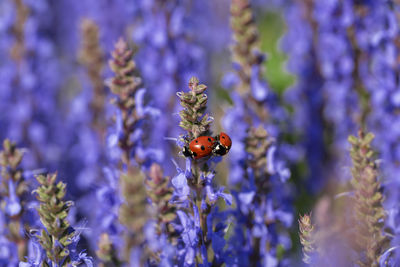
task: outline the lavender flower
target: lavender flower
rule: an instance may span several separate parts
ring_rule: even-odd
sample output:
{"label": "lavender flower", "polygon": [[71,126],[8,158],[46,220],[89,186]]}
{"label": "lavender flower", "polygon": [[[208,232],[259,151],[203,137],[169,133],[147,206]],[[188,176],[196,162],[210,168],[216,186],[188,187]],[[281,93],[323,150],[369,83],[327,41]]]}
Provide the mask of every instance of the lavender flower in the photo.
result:
{"label": "lavender flower", "polygon": [[311,264],[312,260],[314,256],[312,255],[316,253],[315,227],[311,221],[311,216],[307,214],[300,216],[299,223],[299,227],[300,241],[303,247],[303,261],[308,264]]}
{"label": "lavender flower", "polygon": [[[269,87],[267,83],[262,77],[263,70],[262,65],[265,60],[265,55],[261,52],[257,27],[254,20],[250,5],[248,0],[234,0],[231,4],[231,25],[233,32],[234,45],[232,47],[232,59],[236,73],[237,81],[235,85],[235,91],[241,95],[247,105],[249,114],[245,118],[246,122],[251,122],[255,124],[262,122],[268,121],[277,123],[278,121],[283,119],[285,115],[283,109],[278,106],[276,97]],[[274,135],[278,134],[278,129],[270,123],[268,130]]]}
{"label": "lavender flower", "polygon": [[[94,216],[96,224],[92,226],[93,234],[88,238],[97,243],[97,255],[101,266],[120,266],[123,262],[118,252],[122,246],[123,242],[120,235],[122,230],[122,226],[118,220],[120,206],[122,202],[118,187],[119,187],[119,177],[120,173],[117,169],[111,168],[104,168],[103,171],[106,182],[99,187],[96,192],[96,202],[101,207]],[[100,239],[95,237],[100,236]]]}
{"label": "lavender flower", "polygon": [[[303,3],[294,3],[286,9],[286,21],[291,25],[283,41],[283,48],[289,55],[289,62],[288,67],[290,71],[298,76],[296,84],[286,92],[286,101],[294,107],[292,120],[294,129],[300,138],[299,147],[306,156],[309,180],[309,188],[315,192],[326,183],[327,178],[323,176],[322,170],[333,169],[327,173],[331,173],[338,168],[333,164],[344,165],[333,159],[338,155],[343,159],[347,135],[354,125],[350,108],[357,108],[357,97],[351,106],[346,104],[354,100],[354,93],[350,93],[346,88],[351,88],[351,69],[346,73],[338,71],[332,67],[337,65],[336,60],[345,59],[340,62],[347,62],[352,52],[345,50],[349,45],[343,29],[348,22],[341,19],[340,15],[346,13],[334,12],[337,8],[335,3],[325,6],[308,1]],[[325,143],[324,136],[328,136],[328,140],[333,139],[335,147],[331,153],[331,147]],[[333,53],[326,53],[327,49],[335,49]],[[319,32],[318,21],[322,24]],[[331,19],[337,23],[330,23]],[[330,128],[331,126],[334,130],[325,130]],[[337,177],[338,175],[333,174],[332,177]],[[322,11],[324,15],[319,15]],[[338,110],[338,105],[342,107]],[[317,34],[321,33],[321,37]]]}
{"label": "lavender flower", "polygon": [[136,168],[131,167],[127,170],[128,171],[120,176],[121,182],[120,188],[122,189],[122,194],[124,201],[120,208],[119,215],[119,221],[128,229],[123,234],[125,239],[124,252],[124,258],[133,265],[142,264],[146,257],[144,252],[139,253],[140,257],[136,258],[137,257],[132,258],[130,254],[142,246],[145,240],[143,234],[144,228],[149,216],[147,209],[147,197],[145,188],[143,183],[144,179],[143,174]]}
{"label": "lavender flower", "polygon": [[64,199],[66,192],[66,184],[59,182],[56,185],[57,174],[48,174],[47,176],[41,175],[36,177],[40,185],[35,191],[40,205],[37,210],[40,216],[40,219],[44,227],[40,232],[40,234],[35,235],[46,254],[46,259],[43,260],[43,264],[51,265],[55,264],[59,266],[66,266],[69,264],[77,264],[85,262],[87,266],[92,266],[90,257],[85,254],[77,252],[76,245],[79,240],[79,235],[70,225],[67,218],[70,207],[74,204],[70,201],[65,202]]}
{"label": "lavender flower", "polygon": [[163,152],[161,163],[167,175],[171,175],[174,171],[174,167],[169,160],[165,160],[167,156],[174,153],[174,144],[165,140],[165,138],[176,136],[180,133],[177,125],[171,124],[176,118],[179,108],[174,99],[177,88],[182,88],[186,86],[188,80],[195,74],[205,79],[207,66],[205,51],[197,43],[193,28],[197,20],[195,19],[197,12],[194,8],[194,3],[171,0],[166,3],[158,1],[147,1],[141,0],[138,4],[138,17],[133,32],[133,40],[139,47],[137,62],[153,105],[157,107],[161,112],[159,120],[152,125],[151,140],[157,143]]}
{"label": "lavender flower", "polygon": [[[331,1],[327,4],[311,1],[306,4],[297,3],[289,8],[288,19],[290,25],[296,25],[297,29],[290,27],[286,47],[291,52],[290,66],[294,72],[299,74],[298,88],[304,92],[309,89],[311,83],[306,80],[307,77],[319,82],[318,88],[321,95],[318,110],[324,111],[320,126],[320,132],[317,136],[327,136],[330,143],[324,141],[317,145],[315,143],[316,138],[310,138],[313,142],[312,147],[323,149],[323,153],[306,153],[315,156],[316,160],[323,158],[328,159],[325,164],[314,164],[316,174],[324,166],[325,173],[328,168],[335,170],[339,169],[335,165],[343,165],[344,161],[348,159],[344,153],[347,144],[345,141],[349,133],[355,131],[355,125],[360,124],[373,130],[376,136],[375,146],[382,157],[382,171],[387,180],[388,188],[385,192],[387,196],[385,206],[389,212],[390,227],[396,231],[398,223],[396,218],[397,214],[398,190],[391,190],[397,178],[393,176],[398,168],[397,163],[397,142],[396,89],[397,72],[395,66],[398,52],[396,46],[398,30],[398,25],[395,11],[398,5],[390,1]],[[305,117],[293,119],[301,124],[319,121],[301,111],[305,108],[304,101],[298,101],[302,93],[293,91],[292,103],[297,103],[297,111],[293,114]],[[298,40],[298,45],[292,45],[294,40]],[[315,112],[309,114],[319,114]]]}
{"label": "lavender flower", "polygon": [[113,266],[120,266],[119,260],[117,255],[116,254],[116,250],[110,239],[109,235],[107,233],[103,233],[100,237],[99,242],[99,247],[97,251],[96,252],[97,257],[102,261],[99,266],[108,266],[108,265],[104,263],[111,263],[115,265]]}
{"label": "lavender flower", "polygon": [[[124,228],[120,230],[125,239],[124,244],[124,261],[130,264],[143,264],[150,256],[152,261],[160,261],[159,255],[148,252],[146,240],[154,240],[156,233],[153,229],[149,220],[151,215],[148,211],[147,195],[144,185],[145,175],[150,165],[155,161],[159,159],[157,149],[152,149],[145,145],[145,133],[147,125],[151,118],[158,115],[158,110],[146,105],[144,98],[145,89],[139,87],[141,84],[141,79],[135,75],[135,62],[132,60],[133,52],[122,39],[120,39],[113,53],[113,58],[110,62],[110,66],[116,75],[108,81],[111,90],[117,97],[114,102],[118,108],[116,117],[117,127],[117,132],[111,137],[117,140],[113,145],[118,145],[122,153],[120,164],[120,171],[121,175],[120,179],[122,192],[122,204],[119,211],[119,220]],[[150,196],[154,200],[155,194],[151,195],[151,190],[148,190]],[[167,190],[167,183],[162,186]],[[169,216],[170,222],[174,219]],[[161,215],[159,218],[167,218]],[[153,187],[158,184],[152,184]],[[150,248],[153,245],[148,244]],[[131,192],[135,192],[134,196]]]}
{"label": "lavender flower", "polygon": [[[397,102],[398,74],[398,35],[399,31],[398,20],[398,13],[399,3],[390,1],[369,2],[354,3],[353,9],[356,23],[353,27],[352,35],[358,56],[357,60],[359,83],[363,93],[363,103],[367,108],[364,122],[375,134],[374,145],[382,160],[382,171],[385,179],[382,183],[386,200],[384,204],[388,213],[388,225],[395,234],[396,238],[392,241],[394,248],[399,244],[397,236],[399,232],[398,213],[398,180],[397,173],[399,169],[398,163],[399,157],[398,126],[398,106]],[[399,258],[399,253],[396,249],[396,262]]]}
{"label": "lavender flower", "polygon": [[157,110],[150,107],[144,107],[144,103],[143,99],[144,89],[140,89],[141,79],[135,73],[136,66],[134,61],[132,61],[133,52],[121,38],[117,43],[113,54],[113,60],[110,60],[110,67],[115,73],[115,77],[107,81],[112,93],[118,96],[114,101],[119,110],[116,119],[120,129],[116,134],[118,141],[118,145],[122,152],[122,163],[128,166],[132,157],[140,164],[146,164],[146,160],[158,160],[157,151],[149,149],[143,150],[143,132],[139,125],[144,123],[143,118],[155,116],[159,114]]}
{"label": "lavender flower", "polygon": [[[232,147],[230,179],[230,183],[240,189],[235,195],[237,204],[237,209],[233,211],[236,224],[234,233],[229,243],[234,254],[238,255],[236,260],[239,265],[260,265],[277,266],[279,262],[277,251],[282,244],[286,249],[290,247],[287,235],[284,231],[276,231],[277,225],[290,226],[292,219],[287,197],[287,188],[284,183],[290,177],[290,171],[286,168],[280,152],[272,138],[267,133],[266,129],[274,136],[279,137],[280,132],[279,125],[286,115],[282,108],[278,106],[276,95],[270,89],[267,83],[262,77],[262,66],[265,56],[260,52],[258,34],[249,1],[239,0],[231,2],[231,24],[233,31],[234,43],[232,51],[232,57],[236,74],[229,79],[234,90],[231,94],[235,106],[228,110],[224,118],[224,124],[237,148]],[[274,194],[275,188],[286,191],[278,196]]]}
{"label": "lavender flower", "polygon": [[157,234],[159,237],[162,233],[166,233],[171,242],[174,242],[173,238],[176,237],[176,231],[173,226],[173,223],[177,216],[176,211],[176,207],[169,202],[172,198],[173,191],[169,184],[170,180],[169,177],[165,177],[161,168],[159,164],[153,163],[150,169],[148,177],[145,182],[147,186],[147,194],[151,200],[151,203],[154,209],[155,216],[157,220],[156,227]]}
{"label": "lavender flower", "polygon": [[383,227],[385,223],[385,211],[383,207],[383,197],[381,193],[381,189],[376,162],[373,158],[375,152],[371,149],[370,145],[374,137],[372,133],[365,134],[359,130],[359,137],[350,136],[348,141],[352,144],[351,157],[353,162],[352,175],[352,184],[355,190],[355,197],[356,237],[356,243],[359,253],[357,264],[361,266],[379,266],[380,257],[387,247],[389,240],[388,236],[383,233]]}
{"label": "lavender flower", "polygon": [[93,126],[101,136],[105,134],[105,116],[104,107],[106,100],[106,93],[102,74],[104,66],[104,56],[99,42],[99,29],[93,20],[88,19],[84,19],[81,24],[82,38],[82,45],[80,55],[80,60],[82,64],[87,70],[87,74],[90,80],[92,89],[92,99],[90,105],[93,116],[92,122]]}
{"label": "lavender flower", "polygon": [[16,144],[7,139],[3,143],[3,149],[0,153],[0,164],[1,168],[0,185],[0,194],[1,206],[4,212],[5,220],[5,225],[3,226],[6,231],[4,236],[13,244],[9,247],[18,251],[17,255],[20,260],[24,260],[25,256],[27,256],[27,243],[28,241],[24,233],[25,227],[29,222],[24,218],[27,213],[26,205],[28,200],[27,195],[28,186],[21,164],[22,158],[23,160],[24,150],[16,148]]}
{"label": "lavender flower", "polygon": [[16,10],[16,20],[14,25],[13,26],[13,30],[15,37],[16,42],[15,42],[13,48],[12,46],[11,54],[12,58],[18,63],[20,64],[23,59],[25,52],[25,47],[24,36],[25,26],[28,16],[29,11],[28,7],[24,4],[22,0],[15,0],[14,2]]}
{"label": "lavender flower", "polygon": [[[223,188],[218,189],[213,187],[215,172],[211,161],[206,158],[195,159],[187,158],[186,172],[178,168],[178,174],[171,180],[174,187],[174,199],[179,201],[188,213],[183,210],[178,210],[178,215],[182,225],[181,235],[184,246],[183,252],[178,253],[183,255],[182,262],[183,266],[191,266],[198,264],[209,265],[207,252],[211,244],[209,239],[213,235],[207,231],[214,229],[207,225],[208,219],[217,204],[219,198],[224,199],[229,206],[232,202],[230,194],[223,193]],[[180,136],[180,141],[186,146],[194,139],[200,136],[210,135],[210,125],[214,119],[206,113],[207,100],[207,96],[204,92],[208,87],[200,83],[196,77],[192,77],[189,82],[189,92],[181,92],[177,93],[184,108],[180,113],[181,120],[180,127],[186,130],[186,134]],[[214,251],[214,257],[218,258],[219,251]]]}
{"label": "lavender flower", "polygon": [[276,163],[273,158],[267,155],[275,151],[274,140],[270,138],[265,130],[261,126],[258,128],[250,128],[245,141],[246,156],[241,165],[244,180],[240,184],[240,191],[235,193],[237,208],[233,213],[236,220],[235,232],[230,241],[234,253],[238,255],[237,261],[242,265],[255,265],[264,264],[270,266],[278,266],[277,247],[284,245],[287,249],[290,245],[284,231],[277,231],[278,226],[289,227],[292,222],[292,216],[289,209],[284,204],[285,198],[274,194],[273,189],[282,183],[281,179],[287,177]]}

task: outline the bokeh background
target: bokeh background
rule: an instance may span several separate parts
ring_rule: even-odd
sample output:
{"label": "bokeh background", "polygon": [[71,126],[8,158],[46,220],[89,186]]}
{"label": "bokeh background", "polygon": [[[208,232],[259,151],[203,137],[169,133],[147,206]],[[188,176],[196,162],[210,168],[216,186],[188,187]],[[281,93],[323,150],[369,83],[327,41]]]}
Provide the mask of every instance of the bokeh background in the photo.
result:
{"label": "bokeh background", "polygon": [[[105,81],[113,76],[108,64],[116,42],[122,36],[135,51],[134,57],[147,94],[140,100],[160,112],[150,125],[145,144],[152,148],[137,152],[161,164],[166,175],[174,176],[176,172],[173,160],[182,166],[185,159],[179,156],[174,139],[183,133],[179,126],[179,105],[175,92],[186,91],[190,76],[197,76],[201,82],[208,86],[209,112],[214,117],[213,132],[224,131],[233,136],[239,135],[240,125],[230,132],[227,118],[237,107],[233,94],[238,65],[232,58],[233,33],[230,22],[230,0],[80,0],[0,0],[0,141],[8,137],[26,150],[22,166],[32,175],[44,171],[57,171],[59,178],[68,184],[67,197],[76,203],[69,216],[72,224],[85,224],[80,246],[93,255],[97,242],[91,239],[97,232],[92,226],[96,224],[92,212],[96,207],[100,190],[113,174],[106,163],[114,161],[121,155],[113,149],[118,131],[115,106],[111,103],[113,98]],[[330,224],[331,216],[344,205],[348,196],[351,165],[347,137],[363,127],[376,135],[373,145],[380,159],[382,182],[389,227],[397,234],[400,148],[399,42],[398,13],[399,4],[394,1],[312,1],[255,0],[251,3],[259,38],[259,47],[266,56],[259,73],[267,83],[263,90],[274,96],[274,109],[279,110],[278,122],[272,122],[267,130],[276,139],[280,156],[290,174],[285,187],[272,189],[285,196],[285,205],[292,216],[288,234],[281,241],[286,257],[297,267],[301,259],[301,246],[299,241],[297,219],[299,215],[314,210],[317,223]],[[218,183],[233,188],[232,173],[236,150],[234,148],[217,167]],[[92,41],[98,38],[100,49]]]}

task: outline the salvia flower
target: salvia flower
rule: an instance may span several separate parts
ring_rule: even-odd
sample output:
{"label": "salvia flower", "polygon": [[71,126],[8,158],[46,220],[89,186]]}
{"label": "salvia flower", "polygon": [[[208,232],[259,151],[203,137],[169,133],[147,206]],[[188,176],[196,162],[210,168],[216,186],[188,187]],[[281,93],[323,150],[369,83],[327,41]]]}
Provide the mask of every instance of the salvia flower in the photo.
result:
{"label": "salvia flower", "polygon": [[81,49],[79,57],[81,64],[86,68],[87,74],[90,80],[92,91],[91,101],[90,105],[92,112],[92,119],[93,127],[98,131],[100,135],[104,135],[105,127],[105,114],[106,92],[104,84],[103,72],[104,64],[104,55],[100,46],[99,33],[99,29],[96,23],[92,20],[88,19],[84,19],[81,24],[82,40]]}
{"label": "salvia flower", "polygon": [[[277,231],[279,225],[283,226],[283,229],[290,226],[292,219],[288,197],[288,189],[285,183],[290,176],[290,172],[282,158],[282,152],[273,137],[279,140],[282,125],[286,117],[284,109],[278,106],[276,94],[271,90],[262,76],[265,57],[261,52],[257,26],[254,21],[253,13],[249,1],[245,0],[236,0],[231,2],[231,25],[233,32],[232,60],[236,74],[228,79],[230,86],[234,89],[231,95],[234,105],[231,109],[227,110],[223,123],[226,128],[232,133],[232,139],[236,145],[230,158],[230,183],[240,189],[235,192],[237,208],[233,213],[237,222],[234,234],[230,241],[231,248],[238,256],[235,260],[242,265],[257,265],[278,266],[279,262],[277,250],[283,246],[286,250],[291,246],[286,231]],[[281,194],[275,194],[275,190],[281,190]]]}
{"label": "salvia flower", "polygon": [[[147,202],[147,196],[144,184],[144,176],[138,168],[129,167],[127,171],[120,176],[120,187],[122,191],[123,202],[119,211],[119,220],[128,230],[123,233],[125,241],[124,249],[125,259],[132,260],[131,256],[132,250],[140,248],[145,241],[143,233],[145,224],[146,224],[149,217]],[[132,264],[143,262],[145,256],[142,252],[140,257],[132,259],[136,262],[129,262]]]}
{"label": "salvia flower", "polygon": [[27,254],[27,248],[28,240],[25,234],[25,226],[29,223],[26,219],[28,200],[27,194],[28,186],[24,172],[21,166],[21,162],[25,151],[17,148],[16,144],[7,139],[3,143],[3,149],[0,153],[0,164],[1,168],[0,185],[0,201],[5,217],[5,223],[4,227],[6,231],[5,235],[9,241],[16,245],[16,249],[18,253],[19,260],[24,260],[24,258]]}
{"label": "salvia flower", "polygon": [[187,131],[187,138],[191,140],[195,139],[201,135],[209,135],[210,131],[209,132],[210,125],[213,121],[213,118],[206,113],[207,102],[208,96],[203,92],[208,88],[203,84],[199,84],[198,78],[192,77],[189,82],[189,87],[191,91],[186,93],[182,92],[178,92],[177,94],[181,101],[181,105],[185,108],[179,112],[181,119],[179,126]]}
{"label": "salvia flower", "polygon": [[[142,264],[150,257],[155,261],[159,261],[158,255],[151,253],[146,246],[147,239],[155,240],[151,233],[157,234],[149,221],[151,217],[148,200],[149,195],[155,206],[162,205],[154,194],[151,194],[152,190],[157,190],[159,182],[166,191],[168,184],[159,180],[159,174],[155,174],[155,184],[151,183],[146,193],[144,172],[148,171],[151,163],[159,159],[158,151],[145,145],[145,132],[151,117],[158,115],[158,110],[146,105],[144,98],[145,89],[141,88],[141,78],[135,74],[135,63],[132,59],[134,53],[121,38],[116,44],[115,49],[112,54],[113,58],[110,61],[110,67],[116,75],[107,82],[112,92],[116,97],[113,101],[117,108],[116,113],[116,132],[110,136],[116,140],[112,146],[118,146],[122,153],[119,162],[119,176],[121,192],[121,204],[118,214],[119,220],[123,227],[119,231],[124,238],[123,253],[122,257],[124,261],[132,265]],[[174,219],[170,215],[169,223]],[[164,192],[161,187],[158,193]],[[163,229],[159,228],[158,236]],[[161,211],[168,214],[167,210]],[[161,213],[158,218],[162,219]]]}
{"label": "salvia flower", "polygon": [[379,266],[379,261],[381,256],[387,247],[389,240],[388,236],[383,231],[386,215],[383,206],[383,197],[381,192],[381,187],[377,165],[374,159],[374,152],[371,148],[371,143],[374,137],[372,133],[365,134],[360,130],[358,138],[354,136],[348,137],[352,147],[350,152],[353,164],[351,181],[355,191],[354,208],[355,212],[356,244],[359,255],[357,263],[361,266]]}
{"label": "salvia flower", "polygon": [[205,79],[207,75],[207,55],[202,47],[198,43],[198,37],[194,27],[198,21],[194,16],[200,12],[204,13],[204,3],[201,4],[201,9],[196,9],[197,1],[188,3],[177,0],[170,0],[166,2],[139,0],[138,5],[138,18],[133,29],[133,40],[139,47],[137,58],[138,67],[141,71],[144,82],[153,103],[161,112],[159,120],[151,126],[154,130],[150,134],[152,142],[156,142],[163,152],[163,159],[160,163],[168,175],[172,175],[175,171],[173,165],[170,160],[166,160],[166,155],[174,153],[174,144],[165,140],[166,137],[171,137],[179,135],[179,127],[169,122],[175,120],[179,107],[174,98],[176,92],[187,85],[187,80],[195,74]]}
{"label": "salvia flower", "polygon": [[84,254],[80,253],[76,250],[77,243],[79,240],[79,233],[72,228],[67,218],[70,208],[74,203],[70,201],[63,201],[66,193],[66,185],[62,182],[56,183],[57,175],[55,172],[54,174],[42,175],[37,176],[36,178],[40,185],[34,192],[40,204],[37,210],[44,228],[39,233],[35,235],[46,254],[46,259],[42,262],[46,266],[51,266],[55,264],[58,266],[68,266],[68,264],[76,264],[85,262],[87,266],[91,266],[91,259]]}
{"label": "salvia flower", "polygon": [[[180,253],[184,266],[191,266],[199,264],[206,266],[209,264],[208,253],[207,251],[212,248],[208,238],[213,235],[207,231],[214,228],[207,226],[208,218],[213,211],[217,206],[217,199],[224,199],[229,206],[231,203],[231,196],[223,192],[223,188],[215,188],[215,175],[213,158],[214,156],[210,154],[203,158],[193,159],[189,156],[186,160],[186,170],[184,171],[177,167],[178,173],[172,180],[174,188],[174,198],[171,200],[179,199],[181,203],[178,215],[181,222],[181,235],[184,246],[184,251]],[[201,136],[211,136],[210,126],[213,120],[206,112],[208,96],[204,93],[208,86],[200,84],[196,77],[192,77],[189,82],[189,92],[178,92],[177,94],[181,101],[181,105],[184,109],[179,112],[181,119],[179,126],[187,132],[179,137],[180,141],[184,146],[188,146],[191,141]],[[221,251],[214,251],[214,258],[218,257]]]}
{"label": "salvia flower", "polygon": [[311,215],[306,214],[302,216],[300,216],[299,223],[299,229],[300,241],[303,247],[303,261],[308,264],[310,264],[316,252],[315,227],[312,223],[311,219]]}
{"label": "salvia flower", "polygon": [[253,116],[248,115],[244,120],[257,124],[261,122],[269,120],[270,122],[268,130],[275,135],[278,133],[278,129],[271,123],[273,121],[278,122],[284,118],[285,112],[277,104],[276,96],[262,76],[263,70],[263,64],[265,60],[265,56],[261,51],[258,30],[256,26],[250,4],[248,0],[235,0],[231,2],[231,25],[233,33],[232,59],[238,80],[234,87],[235,91],[239,93],[244,100],[250,112],[254,114]]}
{"label": "salvia flower", "polygon": [[113,58],[109,62],[110,67],[115,74],[115,76],[107,81],[107,83],[110,88],[112,93],[118,97],[113,101],[121,113],[117,120],[122,120],[119,122],[123,128],[116,134],[118,139],[118,145],[121,149],[122,153],[122,161],[125,165],[129,165],[132,151],[135,145],[131,139],[140,118],[136,114],[135,94],[140,89],[141,79],[135,75],[136,64],[132,59],[133,55],[133,51],[129,49],[127,43],[122,38],[115,44],[115,49],[112,53]]}
{"label": "salvia flower", "polygon": [[115,44],[115,49],[112,53],[113,58],[109,62],[110,67],[115,74],[115,76],[107,81],[108,86],[110,87],[111,91],[116,97],[112,102],[118,107],[116,118],[117,126],[117,132],[111,136],[117,138],[119,147],[122,152],[122,163],[126,165],[130,163],[132,158],[139,164],[149,166],[150,161],[160,161],[160,152],[156,149],[144,148],[144,129],[146,125],[146,118],[156,117],[160,114],[157,109],[145,105],[144,97],[145,89],[141,88],[141,78],[135,74],[136,70],[136,63],[132,60],[133,54],[133,50],[129,48],[126,42],[122,38]]}
{"label": "salvia flower", "polygon": [[172,224],[177,216],[176,211],[176,207],[170,203],[173,193],[173,189],[169,185],[170,180],[169,177],[165,177],[162,170],[160,165],[153,163],[151,167],[150,166],[149,176],[146,180],[147,189],[147,193],[155,210],[154,211],[157,221],[156,229],[159,236],[163,233],[167,233],[168,237],[171,238],[175,234],[175,230]]}
{"label": "salvia flower", "polygon": [[109,235],[107,233],[103,233],[100,237],[98,244],[99,248],[96,252],[97,257],[102,261],[99,265],[100,266],[109,266],[105,263],[110,263],[109,265],[113,264],[116,266],[120,266],[119,260],[114,246],[110,239]]}
{"label": "salvia flower", "polygon": [[245,265],[253,265],[264,264],[270,266],[276,266],[279,261],[277,255],[277,247],[283,245],[285,249],[290,247],[290,243],[284,231],[278,231],[277,228],[281,227],[285,228],[290,226],[292,222],[292,217],[290,208],[285,205],[286,201],[283,192],[276,194],[273,188],[279,188],[283,189],[282,185],[285,179],[282,180],[282,176],[286,176],[277,171],[278,168],[272,158],[267,155],[275,149],[275,142],[261,125],[257,128],[250,128],[244,141],[246,155],[241,163],[241,167],[243,170],[243,179],[240,185],[240,191],[235,192],[237,206],[237,210],[233,212],[236,224],[235,227],[235,233],[232,237],[231,241],[232,249],[238,256],[238,263]]}

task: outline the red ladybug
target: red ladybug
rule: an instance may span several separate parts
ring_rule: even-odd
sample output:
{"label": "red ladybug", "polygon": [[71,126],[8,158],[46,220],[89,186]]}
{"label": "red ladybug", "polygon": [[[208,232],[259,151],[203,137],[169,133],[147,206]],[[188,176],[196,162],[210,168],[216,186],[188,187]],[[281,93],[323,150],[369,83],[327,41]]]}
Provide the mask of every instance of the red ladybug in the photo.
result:
{"label": "red ladybug", "polygon": [[217,135],[215,139],[218,140],[216,145],[213,150],[213,153],[217,154],[215,155],[220,155],[222,156],[228,153],[232,145],[232,142],[230,137],[225,133],[222,132],[218,135]]}
{"label": "red ladybug", "polygon": [[213,150],[214,147],[216,142],[214,138],[210,136],[201,136],[197,138],[190,142],[189,147],[184,146],[183,151],[183,155],[187,157],[191,157],[195,159],[206,157],[212,154]]}

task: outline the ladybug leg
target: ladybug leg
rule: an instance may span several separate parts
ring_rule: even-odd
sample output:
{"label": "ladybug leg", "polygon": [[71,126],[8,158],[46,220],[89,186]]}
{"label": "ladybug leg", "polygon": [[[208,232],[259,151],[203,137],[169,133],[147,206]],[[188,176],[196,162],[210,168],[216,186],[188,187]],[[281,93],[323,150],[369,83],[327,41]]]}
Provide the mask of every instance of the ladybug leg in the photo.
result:
{"label": "ladybug leg", "polygon": [[182,152],[182,154],[186,157],[191,157],[193,156],[191,151],[190,150],[187,146],[184,146]]}

